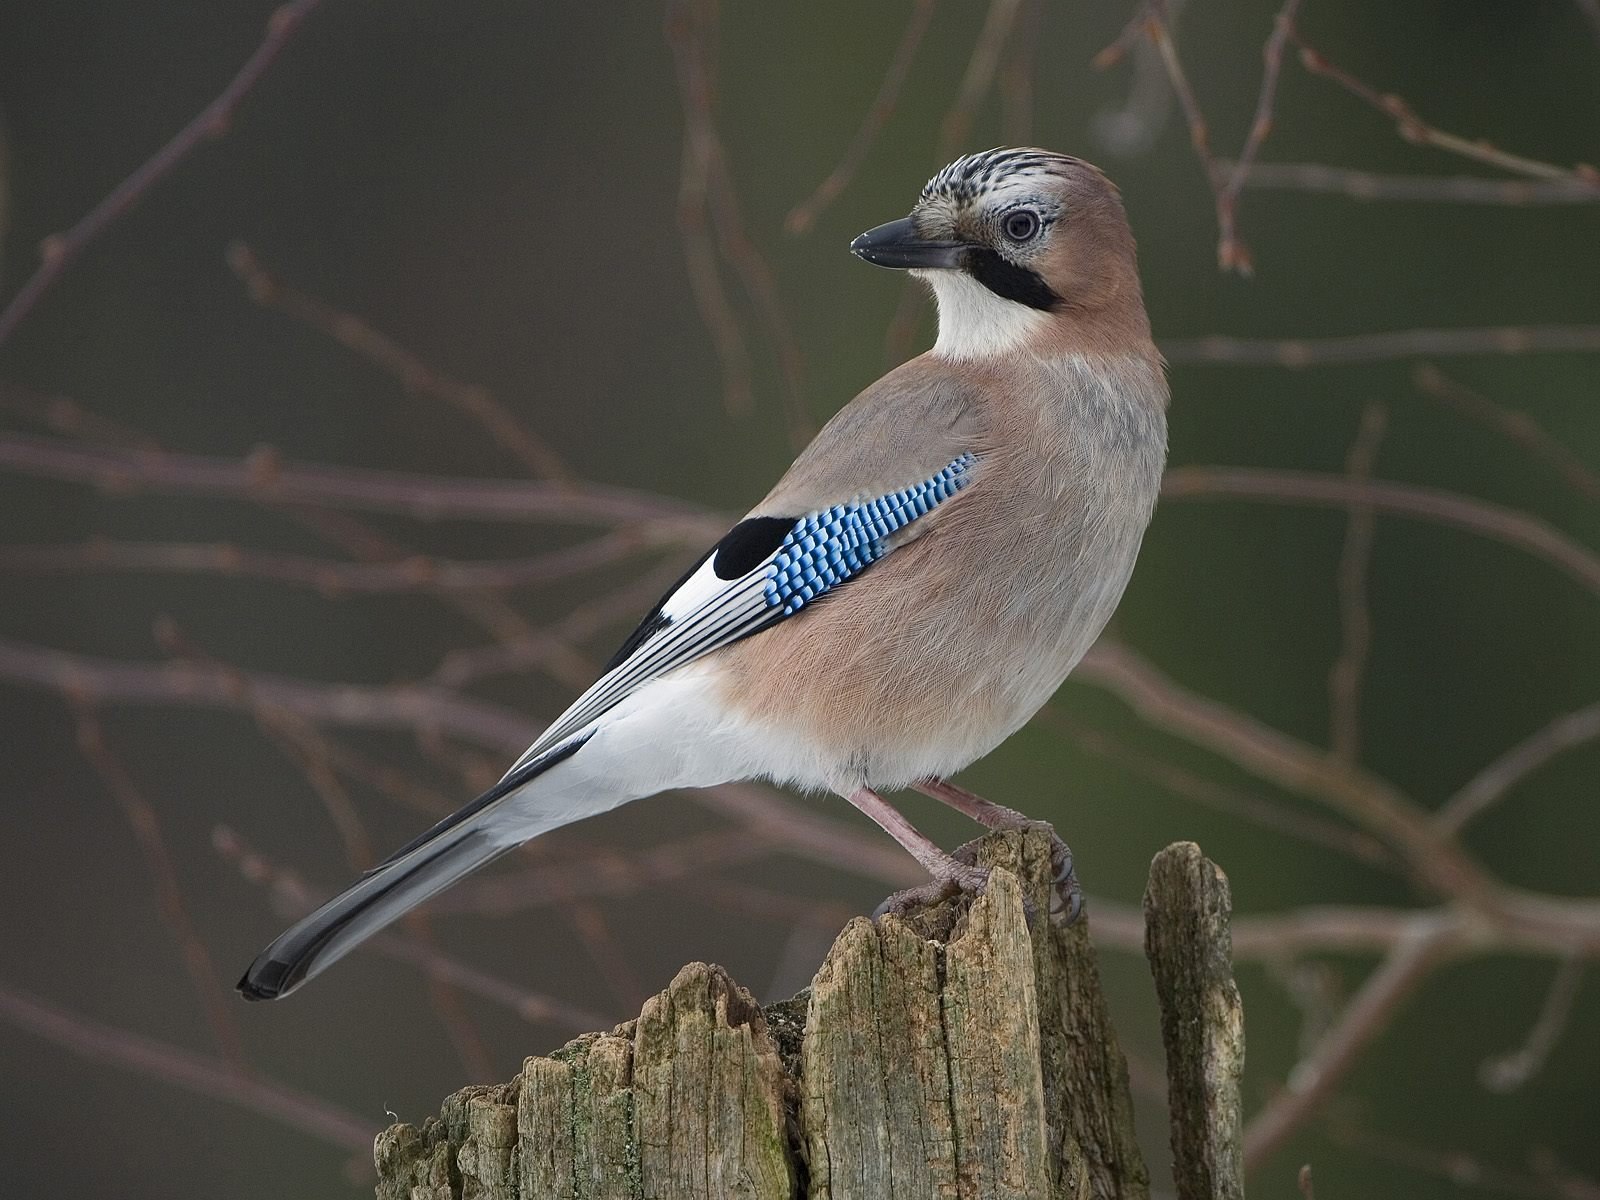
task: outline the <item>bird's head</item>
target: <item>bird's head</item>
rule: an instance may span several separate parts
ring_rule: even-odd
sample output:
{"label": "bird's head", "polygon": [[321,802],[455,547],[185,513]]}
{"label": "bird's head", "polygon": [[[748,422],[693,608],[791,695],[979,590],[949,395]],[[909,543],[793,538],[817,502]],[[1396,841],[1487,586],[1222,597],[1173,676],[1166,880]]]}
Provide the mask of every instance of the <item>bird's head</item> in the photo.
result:
{"label": "bird's head", "polygon": [[969,359],[1028,352],[1145,352],[1150,343],[1131,234],[1117,189],[1095,166],[1078,159],[1038,149],[993,149],[956,160],[929,180],[910,216],[869,230],[851,242],[851,251],[875,265],[908,270],[931,284],[939,304],[940,330],[934,353]]}

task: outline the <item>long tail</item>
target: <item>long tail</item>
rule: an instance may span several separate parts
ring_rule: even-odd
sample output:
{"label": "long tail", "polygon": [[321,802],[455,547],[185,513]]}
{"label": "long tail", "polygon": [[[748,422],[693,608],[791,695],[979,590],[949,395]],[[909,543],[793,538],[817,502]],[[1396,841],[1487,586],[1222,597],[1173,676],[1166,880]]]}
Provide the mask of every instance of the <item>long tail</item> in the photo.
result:
{"label": "long tail", "polygon": [[418,905],[517,846],[532,833],[523,830],[513,841],[496,832],[490,809],[522,789],[540,775],[577,752],[588,738],[580,737],[518,768],[493,788],[421,835],[273,941],[254,961],[236,986],[248,1000],[263,1000],[284,997]]}

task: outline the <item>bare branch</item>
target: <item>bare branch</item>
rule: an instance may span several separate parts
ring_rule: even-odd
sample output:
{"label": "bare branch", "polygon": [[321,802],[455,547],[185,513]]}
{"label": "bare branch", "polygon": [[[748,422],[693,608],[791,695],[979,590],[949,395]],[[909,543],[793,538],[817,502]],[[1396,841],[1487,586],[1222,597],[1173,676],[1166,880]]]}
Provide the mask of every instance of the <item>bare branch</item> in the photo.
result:
{"label": "bare branch", "polygon": [[1330,79],[1393,121],[1399,137],[1414,144],[1428,145],[1465,158],[1530,178],[1562,180],[1600,194],[1600,171],[1586,163],[1569,168],[1506,152],[1482,139],[1476,140],[1445,132],[1424,121],[1404,99],[1394,94],[1381,92],[1334,64],[1308,43],[1298,29],[1291,26],[1289,36],[1301,50],[1300,61],[1308,72]]}
{"label": "bare branch", "polygon": [[[1580,182],[1565,179],[1537,180],[1504,180],[1465,176],[1439,176],[1379,173],[1317,163],[1265,163],[1253,165],[1242,186],[1258,190],[1274,190],[1337,195],[1364,202],[1379,201],[1470,204],[1512,207],[1600,203],[1600,191]],[[1225,174],[1234,170],[1237,164],[1222,159],[1216,166]]]}
{"label": "bare branch", "polygon": [[157,812],[142,794],[122,760],[109,746],[100,723],[90,708],[79,705],[75,707],[78,746],[116,802],[135,837],[156,891],[162,918],[180,952],[192,986],[223,1060],[236,1072],[248,1071],[242,1036],[234,1014],[232,999],[223,989],[210,954],[194,925]]}
{"label": "bare branch", "polygon": [[139,490],[285,504],[305,504],[407,515],[420,520],[463,519],[551,522],[606,526],[654,525],[651,536],[683,536],[697,542],[713,541],[726,531],[725,521],[693,506],[646,493],[592,484],[570,486],[542,481],[472,480],[283,462],[273,451],[261,450],[244,460],[80,446],[11,432],[0,436],[0,470],[96,485],[118,495]]}
{"label": "bare branch", "polygon": [[1258,1167],[1313,1116],[1369,1045],[1382,1034],[1403,1002],[1423,981],[1446,950],[1453,935],[1449,925],[1418,926],[1387,955],[1310,1054],[1295,1066],[1283,1090],[1249,1121],[1243,1138],[1246,1169]]}
{"label": "bare branch", "polygon": [[1341,508],[1369,504],[1375,511],[1421,519],[1470,532],[1516,548],[1554,565],[1590,591],[1600,595],[1600,558],[1532,515],[1458,494],[1419,485],[1301,472],[1251,468],[1181,467],[1167,472],[1162,496],[1169,500],[1228,497],[1288,504]]}
{"label": "bare branch", "polygon": [[1110,688],[1148,722],[1219,754],[1241,767],[1297,793],[1313,796],[1373,832],[1401,854],[1418,880],[1441,894],[1487,909],[1497,902],[1498,885],[1455,842],[1439,837],[1421,810],[1392,785],[1217,702],[1182,689],[1127,647],[1103,638],[1080,665],[1072,678]]}
{"label": "bare branch", "polygon": [[967,143],[977,109],[992,88],[1003,50],[1021,8],[1021,0],[991,0],[984,23],[977,36],[955,99],[941,123],[939,141],[941,157],[948,158]]}
{"label": "bare branch", "polygon": [[[1251,171],[1256,157],[1273,126],[1273,113],[1285,44],[1292,28],[1301,0],[1285,0],[1263,49],[1264,68],[1261,87],[1249,134],[1237,160],[1226,171],[1225,182],[1215,194],[1219,229],[1218,258],[1221,269],[1233,269],[1244,275],[1252,274],[1253,266],[1249,250],[1237,236],[1237,211],[1240,194]],[[1212,161],[1213,180],[1224,169]]]}
{"label": "bare branch", "polygon": [[572,474],[556,453],[483,386],[460,382],[427,366],[421,359],[372,326],[368,321],[290,286],[265,267],[247,244],[235,243],[228,250],[227,262],[257,303],[280,312],[334,340],[396,379],[407,392],[436,399],[472,418],[488,433],[493,443],[509,453],[539,477],[568,481]]}
{"label": "bare branch", "polygon": [[0,982],[0,1018],[99,1065],[110,1064],[205,1097],[229,1103],[285,1125],[343,1150],[369,1153],[377,1126],[318,1098],[255,1074],[241,1073],[223,1061],[127,1031],[106,1026],[6,984]]}
{"label": "bare branch", "polygon": [[83,251],[197,149],[202,144],[227,132],[237,108],[274,63],[302,24],[321,4],[323,0],[291,0],[272,12],[264,39],[221,93],[154,155],[120,183],[81,220],[65,232],[47,237],[41,245],[41,264],[0,313],[0,346],[5,342],[53,284]]}
{"label": "bare branch", "polygon": [[[591,570],[615,565],[657,542],[653,531],[647,527],[626,529],[554,551],[517,559],[464,561],[417,555],[405,559],[354,563],[311,556],[248,549],[229,543],[121,542],[98,539],[76,544],[0,546],[0,573],[104,573],[122,571],[204,575],[265,581],[312,589],[331,599],[368,595],[494,590],[545,585]],[[667,544],[679,544],[679,539],[667,538]]]}
{"label": "bare branch", "polygon": [[934,12],[935,0],[914,0],[911,15],[869,110],[839,162],[811,195],[794,207],[786,218],[786,230],[792,234],[802,234],[809,231],[822,211],[843,191],[855,174],[893,112]]}
{"label": "bare branch", "polygon": [[1600,738],[1600,701],[1584,708],[1562,715],[1499,756],[1452,796],[1435,818],[1437,828],[1454,835],[1510,792],[1522,780],[1563,752]]}
{"label": "bare branch", "polygon": [[1600,325],[1557,325],[1443,329],[1416,329],[1320,338],[1239,338],[1219,335],[1164,340],[1159,348],[1171,364],[1207,363],[1301,368],[1332,365],[1352,365],[1418,357],[1438,357],[1543,353],[1582,353],[1600,351]]}
{"label": "bare branch", "polygon": [[319,683],[282,676],[239,672],[212,665],[189,663],[132,663],[66,652],[0,639],[0,679],[44,688],[86,703],[198,707],[253,713],[262,702],[319,723],[357,728],[437,731],[503,752],[520,753],[538,732],[537,726],[517,712],[440,687],[417,684],[385,686]]}
{"label": "bare branch", "polygon": [[1560,441],[1548,433],[1526,413],[1510,410],[1471,390],[1449,377],[1430,363],[1420,363],[1413,370],[1412,380],[1420,391],[1489,428],[1543,461],[1555,471],[1568,486],[1589,500],[1600,501],[1600,477]]}
{"label": "bare branch", "polygon": [[1538,1016],[1522,1045],[1516,1050],[1487,1059],[1480,1065],[1479,1078],[1485,1088],[1496,1093],[1509,1093],[1520,1089],[1543,1067],[1568,1024],[1582,979],[1583,961],[1575,956],[1559,962]]}
{"label": "bare branch", "polygon": [[[1358,759],[1360,740],[1360,692],[1371,644],[1371,615],[1367,592],[1367,576],[1370,564],[1375,521],[1370,503],[1351,505],[1338,574],[1338,589],[1342,646],[1329,674],[1328,687],[1330,703],[1330,744],[1334,755],[1352,763]],[[1358,484],[1368,482],[1387,423],[1386,409],[1370,403],[1363,412],[1360,428],[1346,460],[1347,477]]]}

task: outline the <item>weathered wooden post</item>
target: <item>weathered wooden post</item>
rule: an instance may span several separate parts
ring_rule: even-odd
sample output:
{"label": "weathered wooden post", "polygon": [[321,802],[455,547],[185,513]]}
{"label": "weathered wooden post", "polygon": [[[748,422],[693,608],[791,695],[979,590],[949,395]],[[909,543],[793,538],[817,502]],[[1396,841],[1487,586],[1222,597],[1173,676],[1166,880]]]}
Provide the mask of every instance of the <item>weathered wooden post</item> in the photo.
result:
{"label": "weathered wooden post", "polygon": [[1125,1062],[1107,1012],[1086,922],[1065,932],[1027,914],[1047,912],[1051,867],[1048,835],[1031,831],[993,834],[976,845],[980,861],[996,869],[986,894],[973,901],[955,899],[875,923],[858,918],[843,929],[806,993],[763,1009],[719,967],[690,963],[632,1022],[577,1039],[548,1057],[531,1057],[511,1083],[467,1088],[446,1100],[438,1119],[387,1129],[376,1142],[380,1200],[1014,1200],[1144,1200],[1150,1189],[1135,1137]]}

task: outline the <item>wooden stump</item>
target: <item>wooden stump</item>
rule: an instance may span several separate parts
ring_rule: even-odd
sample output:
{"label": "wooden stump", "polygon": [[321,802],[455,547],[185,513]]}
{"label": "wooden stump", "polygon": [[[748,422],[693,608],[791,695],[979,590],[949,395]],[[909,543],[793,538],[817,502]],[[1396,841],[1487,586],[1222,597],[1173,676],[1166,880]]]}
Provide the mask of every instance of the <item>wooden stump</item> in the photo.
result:
{"label": "wooden stump", "polygon": [[1063,932],[1028,914],[1049,912],[1050,843],[1046,833],[994,833],[976,845],[981,863],[995,868],[987,893],[972,902],[960,897],[899,917],[849,922],[804,994],[763,1009],[718,966],[690,963],[632,1022],[577,1039],[548,1057],[530,1057],[510,1084],[468,1088],[446,1099],[438,1119],[389,1127],[377,1140],[378,1200],[1053,1200],[1145,1200],[1150,1189],[1135,1137],[1126,1066],[1108,1016],[1086,922]]}

